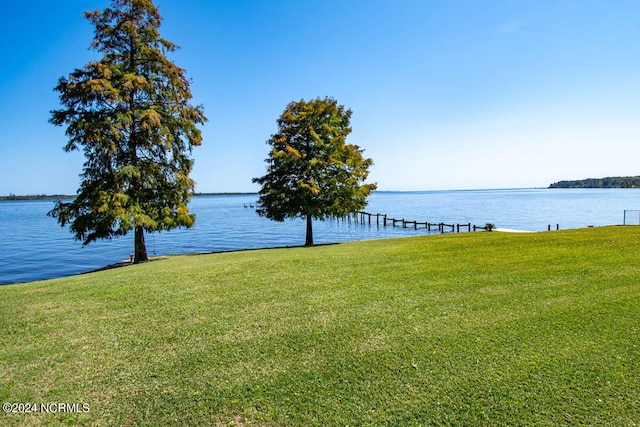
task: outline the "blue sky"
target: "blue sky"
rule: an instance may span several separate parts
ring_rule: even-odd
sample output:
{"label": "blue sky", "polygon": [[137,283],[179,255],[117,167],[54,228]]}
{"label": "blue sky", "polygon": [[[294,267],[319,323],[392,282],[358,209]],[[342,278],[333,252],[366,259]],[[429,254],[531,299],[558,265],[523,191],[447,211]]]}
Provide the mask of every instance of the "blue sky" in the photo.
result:
{"label": "blue sky", "polygon": [[[170,58],[188,71],[196,104],[203,104],[209,121],[203,128],[204,144],[194,149],[196,192],[257,191],[250,179],[265,173],[266,141],[276,130],[276,120],[290,101],[330,96],[353,111],[350,143],[360,145],[375,162],[369,178],[382,190],[418,190],[543,187],[557,180],[640,174],[640,3],[636,0],[315,0],[155,0],[164,19],[160,34],[182,47]],[[62,3],[40,0],[27,3],[11,2],[3,6],[0,45],[4,60],[0,72],[0,194],[76,193],[83,161],[82,153],[64,153],[65,131],[48,123],[49,111],[59,106],[54,87],[60,77],[98,57],[88,49],[94,32],[82,11],[108,7],[108,0],[66,0]]]}

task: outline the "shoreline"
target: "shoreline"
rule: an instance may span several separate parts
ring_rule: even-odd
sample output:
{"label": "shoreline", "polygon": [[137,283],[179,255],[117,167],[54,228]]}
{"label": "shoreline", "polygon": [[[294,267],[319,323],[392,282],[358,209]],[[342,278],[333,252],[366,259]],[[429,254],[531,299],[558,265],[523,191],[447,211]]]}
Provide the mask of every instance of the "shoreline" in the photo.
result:
{"label": "shoreline", "polygon": [[[179,253],[151,256],[147,262],[135,264],[129,259],[125,259],[121,261],[106,265],[102,267],[75,274],[79,276],[97,272],[137,265],[144,265],[156,261],[172,257],[183,256],[193,256],[219,254],[256,251],[284,249],[303,248],[308,246],[302,245],[286,245],[284,246],[274,246],[255,248],[248,248],[214,251],[199,251],[195,252]],[[309,247],[310,248],[337,245],[344,243],[363,241],[367,241],[391,239],[401,239],[414,237],[437,236],[444,235],[435,233],[422,236],[408,236],[384,237],[377,239],[349,240],[351,241],[319,243]],[[503,228],[501,229],[494,229],[493,232],[518,233],[541,233],[541,231],[532,231]],[[19,282],[17,283],[11,283],[0,286],[28,283],[33,282]],[[74,275],[55,278],[44,280],[53,280],[65,277],[73,277]],[[490,233],[489,231],[483,230],[474,233]],[[444,233],[456,235],[464,233]]]}
{"label": "shoreline", "polygon": [[540,232],[540,231],[520,230],[516,229],[502,228],[497,228],[492,231],[500,232],[513,233],[533,233]]}
{"label": "shoreline", "polygon": [[[562,230],[584,227],[639,222],[638,189],[554,190],[534,190],[423,192],[418,193],[377,191],[372,196],[367,207],[368,211],[407,215],[412,219],[446,220],[482,225],[495,224],[498,232],[510,230],[547,231],[549,223],[554,230],[559,222]],[[16,201],[12,203],[0,203],[0,211],[7,226],[3,228],[4,251],[0,266],[0,284],[23,283],[77,274],[102,268],[128,258],[134,247],[130,237],[100,241],[83,249],[66,228],[61,228],[57,222],[46,215],[56,202],[44,201]],[[197,224],[194,228],[152,234],[149,242],[149,255],[184,254],[202,251],[240,250],[248,247],[264,249],[271,247],[303,244],[304,223],[292,220],[281,223],[268,220],[243,207],[244,202],[256,201],[252,195],[247,196],[195,197],[190,210],[198,215]],[[371,226],[350,221],[326,221],[313,224],[318,243],[427,234],[421,224],[416,231],[413,223],[404,227],[384,227],[381,217],[379,227],[374,217]],[[634,207],[637,211],[622,213]]]}
{"label": "shoreline", "polygon": [[[149,261],[144,263],[138,263],[141,265],[160,260],[180,256],[192,256],[257,251],[282,249],[305,248],[305,245],[285,245],[283,246],[272,246],[253,248],[247,248],[213,251],[202,251],[157,255],[149,257]],[[136,265],[128,258],[123,260],[78,273],[45,279],[20,282],[4,283],[0,283],[0,287],[61,279],[69,277],[80,276],[92,273]],[[308,248],[337,245],[344,243],[376,240],[397,239],[402,239],[416,237],[421,237],[440,236],[444,234],[435,233],[419,236],[405,236],[383,237],[372,239],[366,239],[319,243]],[[497,228],[492,231],[485,230],[468,233],[443,233],[446,235],[450,235],[499,232],[500,233],[524,234],[556,232],[560,230],[553,230],[549,231],[545,230],[537,231],[512,229],[508,228]],[[565,229],[561,231],[608,227],[622,227],[622,224],[611,224],[609,225],[583,227]]]}

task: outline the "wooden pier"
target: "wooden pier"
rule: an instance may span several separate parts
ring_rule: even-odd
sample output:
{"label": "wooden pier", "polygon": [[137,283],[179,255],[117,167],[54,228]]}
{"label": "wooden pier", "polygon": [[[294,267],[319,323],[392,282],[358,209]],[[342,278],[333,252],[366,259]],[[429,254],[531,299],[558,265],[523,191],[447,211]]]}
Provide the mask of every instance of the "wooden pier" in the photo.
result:
{"label": "wooden pier", "polygon": [[[488,230],[487,226],[482,226],[472,225],[471,223],[463,224],[447,224],[442,222],[434,223],[427,221],[422,222],[415,220],[398,219],[389,217],[385,214],[364,212],[365,211],[360,211],[353,215],[354,221],[364,224],[372,225],[372,217],[375,217],[375,224],[385,226],[389,225],[393,227],[397,225],[403,228],[407,228],[411,227],[415,230],[423,228],[430,232],[436,230],[443,234],[446,230],[449,232],[456,232],[467,231]],[[351,221],[351,216],[347,218]]]}

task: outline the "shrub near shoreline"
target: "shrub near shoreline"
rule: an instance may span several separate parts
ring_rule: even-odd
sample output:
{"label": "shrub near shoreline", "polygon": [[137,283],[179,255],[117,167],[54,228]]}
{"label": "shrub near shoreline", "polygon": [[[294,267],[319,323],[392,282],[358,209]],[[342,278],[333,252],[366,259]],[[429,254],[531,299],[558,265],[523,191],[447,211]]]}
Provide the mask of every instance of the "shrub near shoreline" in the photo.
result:
{"label": "shrub near shoreline", "polygon": [[0,391],[2,402],[52,402],[89,404],[89,413],[9,413],[0,415],[8,425],[375,425],[634,425],[640,417],[640,326],[640,275],[637,270],[639,227],[606,227],[533,234],[483,233],[362,241],[325,246],[172,257],[141,265],[51,281],[0,287],[2,381]]}

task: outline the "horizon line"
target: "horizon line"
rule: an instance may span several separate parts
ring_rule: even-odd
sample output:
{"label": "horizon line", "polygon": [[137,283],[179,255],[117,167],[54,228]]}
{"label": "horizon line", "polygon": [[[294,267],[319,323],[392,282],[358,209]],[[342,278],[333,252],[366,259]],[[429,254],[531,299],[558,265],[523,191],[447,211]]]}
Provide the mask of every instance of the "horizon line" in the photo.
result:
{"label": "horizon line", "polygon": [[[511,190],[546,189],[550,187],[500,187],[498,188],[479,188],[457,189],[442,189],[404,190],[375,190],[371,193],[405,193],[459,191],[488,191]],[[18,195],[10,193],[9,195],[0,195],[0,201],[40,200],[52,200],[73,199],[76,195],[66,194],[34,194]],[[210,196],[221,196],[244,195],[258,195],[259,191],[223,191],[219,192],[194,192],[193,197]]]}

